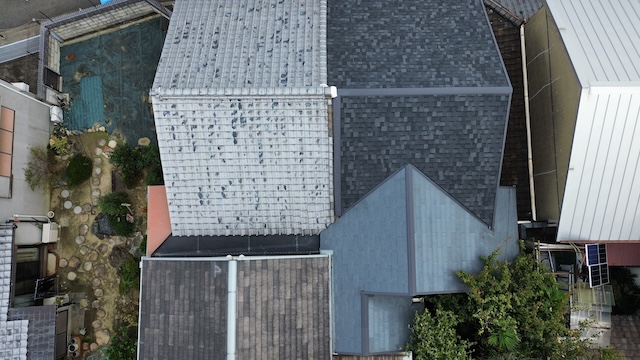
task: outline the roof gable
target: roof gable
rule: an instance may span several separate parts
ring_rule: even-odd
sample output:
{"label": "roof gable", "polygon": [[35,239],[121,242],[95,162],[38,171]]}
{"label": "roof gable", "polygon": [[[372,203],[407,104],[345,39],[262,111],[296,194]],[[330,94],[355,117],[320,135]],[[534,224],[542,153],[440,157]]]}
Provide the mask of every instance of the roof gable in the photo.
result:
{"label": "roof gable", "polygon": [[154,88],[247,88],[300,87],[315,86],[326,82],[326,62],[324,58],[326,19],[326,0],[307,1],[303,0],[178,0],[173,13],[155,79]]}

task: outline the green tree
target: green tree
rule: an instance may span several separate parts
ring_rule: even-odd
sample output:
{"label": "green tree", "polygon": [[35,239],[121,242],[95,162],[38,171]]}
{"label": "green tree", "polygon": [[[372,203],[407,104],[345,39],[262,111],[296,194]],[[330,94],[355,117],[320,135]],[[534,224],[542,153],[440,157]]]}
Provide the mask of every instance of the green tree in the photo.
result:
{"label": "green tree", "polygon": [[453,312],[436,307],[434,317],[429,310],[420,313],[416,313],[414,317],[414,323],[411,329],[411,340],[406,349],[413,352],[414,359],[419,360],[444,360],[471,359],[470,354],[470,344],[467,340],[463,340],[456,332],[456,327],[461,321],[459,317]]}
{"label": "green tree", "polygon": [[79,154],[72,157],[66,169],[67,185],[71,187],[74,187],[81,184],[87,180],[91,177],[92,169],[92,163],[90,159],[82,154]]}
{"label": "green tree", "polygon": [[24,170],[25,178],[31,189],[34,190],[40,188],[44,190],[51,188],[55,183],[60,181],[63,173],[64,167],[55,158],[55,156],[52,151],[43,146],[34,146],[29,149],[29,153],[27,167],[22,170]]}
{"label": "green tree", "polygon": [[135,328],[129,328],[121,324],[116,330],[116,334],[111,338],[110,345],[102,350],[109,360],[132,360],[136,359],[137,353],[137,339],[135,335]]}

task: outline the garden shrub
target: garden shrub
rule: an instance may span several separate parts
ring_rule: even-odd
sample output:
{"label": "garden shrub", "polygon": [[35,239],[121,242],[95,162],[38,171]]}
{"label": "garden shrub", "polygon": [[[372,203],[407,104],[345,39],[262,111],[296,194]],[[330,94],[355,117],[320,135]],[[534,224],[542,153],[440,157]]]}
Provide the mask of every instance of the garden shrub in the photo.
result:
{"label": "garden shrub", "polygon": [[90,159],[82,154],[79,154],[72,157],[66,170],[67,184],[70,187],[74,187],[80,185],[91,177],[92,169],[92,163]]}
{"label": "garden shrub", "polygon": [[103,213],[107,215],[107,218],[115,233],[115,235],[122,236],[129,236],[136,230],[136,225],[126,220],[126,216],[128,213],[128,209],[121,204],[125,203],[129,203],[129,198],[127,194],[123,192],[116,192],[101,196],[98,200],[98,205]]}
{"label": "garden shrub", "polygon": [[133,188],[139,184],[145,170],[148,170],[147,176],[145,180],[146,185],[158,185],[163,184],[161,164],[158,145],[153,144],[146,146],[132,146],[125,142],[114,149],[110,157],[110,162],[117,167],[123,177],[123,181],[128,188]]}
{"label": "garden shrub", "polygon": [[147,174],[145,179],[145,183],[147,186],[158,185],[164,185],[164,182],[162,168],[158,166],[159,167],[154,167],[149,170]]}
{"label": "garden shrub", "polygon": [[119,291],[123,294],[127,293],[133,289],[137,289],[139,287],[140,273],[139,263],[140,259],[132,256],[130,256],[119,269],[120,277]]}
{"label": "garden shrub", "polygon": [[625,267],[609,267],[610,276],[610,280],[616,305],[613,306],[613,314],[618,315],[635,315],[640,309],[640,287],[635,283],[636,275],[627,268]]}
{"label": "garden shrub", "polygon": [[128,328],[127,326],[121,325],[116,330],[116,332],[109,343],[108,347],[102,349],[109,360],[131,360],[136,359],[137,353],[137,337],[135,328]]}
{"label": "garden shrub", "polygon": [[24,170],[25,178],[31,189],[41,188],[45,190],[49,188],[55,183],[60,182],[63,172],[64,167],[56,160],[53,152],[49,149],[43,146],[30,147],[27,166]]}

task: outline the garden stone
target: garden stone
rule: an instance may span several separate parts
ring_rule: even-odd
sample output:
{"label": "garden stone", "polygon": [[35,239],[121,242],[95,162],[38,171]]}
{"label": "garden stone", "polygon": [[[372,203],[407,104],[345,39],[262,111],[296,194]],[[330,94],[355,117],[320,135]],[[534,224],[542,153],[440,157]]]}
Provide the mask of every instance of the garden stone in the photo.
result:
{"label": "garden stone", "polygon": [[89,214],[85,213],[80,215],[80,220],[83,222],[87,222],[89,219]]}
{"label": "garden stone", "polygon": [[96,309],[100,308],[101,304],[100,300],[94,300],[92,303],[92,308]]}
{"label": "garden stone", "polygon": [[98,146],[102,147],[106,145],[107,142],[106,139],[100,138],[98,141]]}
{"label": "garden stone", "polygon": [[104,293],[102,289],[99,288],[94,290],[94,295],[97,297],[102,297]]}
{"label": "garden stone", "polygon": [[106,274],[106,269],[105,265],[101,264],[99,264],[94,267],[93,274],[96,277],[104,277]]}
{"label": "garden stone", "polygon": [[61,191],[61,197],[66,199],[67,198],[69,197],[70,193],[70,191],[66,189]]}
{"label": "garden stone", "polygon": [[92,352],[94,352],[98,350],[99,346],[97,343],[91,343],[89,346],[89,350]]}
{"label": "garden stone", "polygon": [[92,268],[92,263],[89,261],[88,261],[83,264],[83,269],[86,271],[90,271]]}
{"label": "garden stone", "polygon": [[82,245],[80,249],[81,256],[82,255],[86,255],[88,253],[89,249],[87,246],[83,245]]}
{"label": "garden stone", "polygon": [[91,182],[93,186],[99,186],[100,184],[100,179],[99,177],[96,177],[92,178]]}
{"label": "garden stone", "polygon": [[117,144],[118,143],[114,140],[110,140],[108,144],[109,147],[113,149],[116,148]]}
{"label": "garden stone", "polygon": [[93,171],[95,175],[100,175],[102,171],[103,170],[99,167],[95,167]]}
{"label": "garden stone", "polygon": [[[89,212],[93,209],[92,208],[91,204],[87,203],[83,205],[83,209],[85,212]],[[88,226],[87,229],[88,231]]]}
{"label": "garden stone", "polygon": [[96,316],[101,319],[105,318],[106,314],[105,310],[103,309],[98,309],[96,312]]}
{"label": "garden stone", "polygon": [[98,157],[99,156],[103,153],[102,149],[98,147],[99,148],[95,148],[95,153]]}
{"label": "garden stone", "polygon": [[147,137],[143,137],[138,140],[138,145],[141,146],[148,146],[150,143],[150,139]]}
{"label": "garden stone", "polygon": [[66,267],[68,265],[68,261],[67,259],[61,258],[59,261],[59,267],[62,268]]}
{"label": "garden stone", "polygon": [[113,248],[111,253],[109,256],[109,262],[111,266],[117,269],[126,262],[127,259],[131,256],[125,248],[120,246],[118,246]]}
{"label": "garden stone", "polygon": [[81,235],[78,235],[77,237],[76,235],[75,242],[79,245],[85,242],[85,237]]}
{"label": "garden stone", "polygon": [[88,257],[90,261],[96,261],[98,259],[99,255],[97,251],[93,250],[91,252]]}
{"label": "garden stone", "polygon": [[97,157],[93,159],[93,165],[95,166],[97,166],[101,165],[102,161],[102,159],[103,158]]}
{"label": "garden stone", "polygon": [[85,235],[88,231],[88,225],[86,224],[81,224],[79,227],[79,234],[81,235]]}
{"label": "garden stone", "polygon": [[89,304],[88,300],[85,298],[84,298],[80,300],[80,305],[81,307],[86,309],[87,307],[88,309]]}
{"label": "garden stone", "polygon": [[92,283],[93,287],[97,287],[100,286],[101,282],[102,281],[98,278],[94,278],[92,281]]}
{"label": "garden stone", "polygon": [[99,319],[92,322],[92,328],[97,329],[99,329],[102,325],[101,319],[100,321]]}
{"label": "garden stone", "polygon": [[73,210],[74,214],[79,215],[82,211],[82,207],[80,206],[75,206]]}
{"label": "garden stone", "polygon": [[95,235],[111,236],[115,234],[115,232],[110,224],[106,215],[102,213],[95,217],[94,226],[96,228],[91,228]]}
{"label": "garden stone", "polygon": [[115,236],[114,241],[116,246],[119,246],[124,244],[125,242],[124,238],[120,236]]}
{"label": "garden stone", "polygon": [[68,266],[73,269],[77,269],[79,266],[81,262],[80,259],[74,256],[75,257],[71,257],[68,262]]}
{"label": "garden stone", "polygon": [[102,254],[105,254],[108,250],[109,249],[108,245],[104,244],[102,244],[98,247],[98,251]]}
{"label": "garden stone", "polygon": [[109,343],[110,337],[110,333],[107,329],[102,329],[97,331],[95,335],[96,337],[96,343],[99,345],[105,345]]}
{"label": "garden stone", "polygon": [[64,202],[63,207],[66,209],[71,209],[73,206],[72,202],[68,200]]}
{"label": "garden stone", "polygon": [[70,281],[74,281],[77,277],[77,274],[74,272],[69,272],[67,275],[67,279]]}
{"label": "garden stone", "polygon": [[113,246],[112,247],[115,245],[115,241],[111,238],[109,238],[108,241],[109,246]]}
{"label": "garden stone", "polygon": [[83,351],[88,351],[90,347],[89,343],[86,342],[82,344],[82,347]]}
{"label": "garden stone", "polygon": [[92,190],[92,196],[95,197],[100,197],[101,193],[100,189],[96,189],[98,188]]}

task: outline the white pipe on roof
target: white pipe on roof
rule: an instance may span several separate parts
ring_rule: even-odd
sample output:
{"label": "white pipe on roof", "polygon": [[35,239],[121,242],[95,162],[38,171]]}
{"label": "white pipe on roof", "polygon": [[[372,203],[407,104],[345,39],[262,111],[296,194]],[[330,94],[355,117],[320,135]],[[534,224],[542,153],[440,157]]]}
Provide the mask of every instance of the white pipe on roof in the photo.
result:
{"label": "white pipe on roof", "polygon": [[230,260],[228,263],[228,287],[227,320],[227,360],[235,360],[236,356],[236,311],[237,289],[237,260]]}
{"label": "white pipe on roof", "polygon": [[524,99],[527,140],[527,157],[529,177],[529,186],[531,206],[531,213],[533,222],[537,220],[537,213],[535,201],[535,192],[533,172],[532,147],[530,113],[528,86],[528,78],[526,62],[525,36],[524,29],[524,25],[520,25],[520,30],[521,52],[521,57],[523,77]]}

